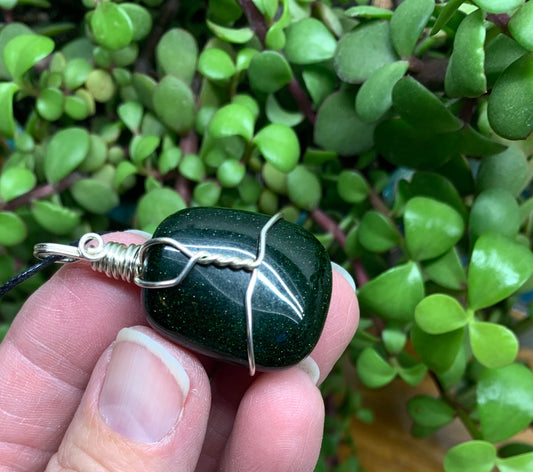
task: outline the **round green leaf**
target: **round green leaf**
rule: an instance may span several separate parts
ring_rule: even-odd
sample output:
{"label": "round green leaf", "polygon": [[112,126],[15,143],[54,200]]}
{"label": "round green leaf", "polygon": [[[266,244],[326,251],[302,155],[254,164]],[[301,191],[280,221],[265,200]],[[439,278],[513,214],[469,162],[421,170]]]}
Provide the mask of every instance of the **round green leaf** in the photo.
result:
{"label": "round green leaf", "polygon": [[500,75],[493,88],[488,101],[488,120],[493,130],[501,136],[508,139],[522,139],[527,137],[533,129],[533,89],[531,85],[533,78],[533,54],[529,53],[523,56],[513,63]]}
{"label": "round green leaf", "polygon": [[21,243],[26,238],[27,232],[26,226],[22,220],[15,213],[3,211],[4,212],[0,212],[0,245],[11,246]]}
{"label": "round green leaf", "polygon": [[289,198],[299,207],[308,210],[312,210],[319,204],[322,194],[322,188],[319,178],[305,166],[299,165],[290,172],[287,176],[287,189]]}
{"label": "round green leaf", "polygon": [[488,442],[476,440],[463,443],[453,447],[447,453],[444,460],[444,466],[445,472],[491,472],[496,462],[496,450],[494,446]]}
{"label": "round green leaf", "polygon": [[370,210],[365,213],[360,224],[358,233],[359,237],[359,241],[364,248],[373,252],[384,252],[399,244],[401,237],[398,231],[390,220],[380,212]]}
{"label": "round green leaf", "polygon": [[123,10],[129,17],[132,25],[133,33],[132,41],[137,41],[141,40],[149,34],[152,28],[152,18],[148,10],[140,5],[133,3],[121,3],[120,5]]}
{"label": "round green leaf", "polygon": [[337,77],[335,73],[325,66],[321,65],[311,65],[304,68],[302,75],[306,88],[315,105],[319,106],[328,96],[334,92],[337,84]]}
{"label": "round green leaf", "polygon": [[132,133],[137,133],[140,127],[143,115],[143,109],[142,105],[138,102],[134,101],[128,101],[118,106],[117,113],[121,119]]}
{"label": "round green leaf", "polygon": [[415,422],[416,423],[423,426],[439,428],[453,421],[456,410],[442,400],[426,395],[417,395],[409,400],[407,406],[409,413]]}
{"label": "round green leaf", "polygon": [[279,53],[275,51],[271,51],[267,50],[257,54],[251,60],[248,70],[248,75],[252,88],[261,92],[269,93],[273,93],[279,90],[291,81],[293,76],[291,68],[286,59]]}
{"label": "round green leaf", "polygon": [[527,427],[533,419],[533,374],[530,369],[520,364],[513,364],[508,366],[496,369],[486,369],[481,375],[477,387],[477,400],[482,432],[488,441],[497,442],[508,439]]}
{"label": "round green leaf", "polygon": [[504,459],[498,459],[497,464],[500,472],[521,472],[533,469],[533,452],[528,452],[530,453],[525,453],[511,457],[508,457]]}
{"label": "round green leaf", "polygon": [[526,2],[514,13],[508,24],[509,31],[519,44],[525,48],[531,51],[533,50],[533,32],[531,26],[533,23],[533,8],[531,2]]}
{"label": "round green leaf", "polygon": [[80,216],[78,212],[49,201],[41,200],[37,200],[32,203],[32,214],[36,221],[45,229],[53,234],[64,235],[71,234],[74,229],[80,224]]}
{"label": "round green leaf", "polygon": [[117,190],[122,190],[126,186],[130,180],[134,180],[133,176],[137,173],[137,167],[129,161],[122,161],[117,165],[113,181],[113,187]]}
{"label": "round green leaf", "polygon": [[54,42],[49,38],[44,36],[32,34],[23,34],[17,36],[9,41],[6,45],[3,51],[3,56],[6,68],[11,76],[15,81],[19,81],[24,73],[28,71],[33,66],[52,52],[54,48]]}
{"label": "round green leaf", "polygon": [[357,369],[358,375],[363,384],[371,388],[378,388],[384,386],[392,381],[396,375],[396,370],[371,347],[367,347],[362,351],[357,360]]}
{"label": "round green leaf", "polygon": [[160,141],[159,137],[155,136],[144,136],[136,135],[130,143],[130,156],[133,162],[138,165],[140,164],[156,150],[159,145]]}
{"label": "round green leaf", "polygon": [[94,98],[95,101],[104,103],[112,99],[115,93],[115,83],[110,73],[101,69],[95,69],[87,76],[86,85],[87,89]]}
{"label": "round green leaf", "polygon": [[[4,25],[0,31],[0,51],[4,50],[5,46],[10,40],[19,35],[26,34],[33,34],[33,32],[26,24],[17,22],[13,22],[8,24]],[[3,54],[0,54],[0,79],[7,80],[11,79],[10,75],[5,65]]]}
{"label": "round green leaf", "polygon": [[97,42],[104,47],[111,50],[115,50],[120,49],[130,44],[133,38],[133,25],[129,16],[121,6],[111,2],[104,2],[98,4],[90,18],[90,23],[93,34]]}
{"label": "round green leaf", "polygon": [[296,126],[304,120],[304,115],[299,111],[288,111],[282,108],[276,99],[274,94],[270,94],[267,99],[265,105],[265,112],[269,120],[273,123],[277,123],[285,125],[291,127]]}
{"label": "round green leaf", "polygon": [[253,135],[255,120],[254,116],[248,108],[239,104],[229,104],[219,109],[215,114],[211,120],[208,127],[208,131],[211,136],[215,138],[220,138],[232,136],[242,136],[246,141],[250,141]]}
{"label": "round green leaf", "polygon": [[474,355],[479,362],[487,367],[492,368],[501,367],[512,363],[515,359],[518,353],[519,343],[514,333],[504,326],[487,322],[475,321],[469,325],[470,342],[472,349]]}
{"label": "round green leaf", "polygon": [[348,91],[339,91],[329,96],[323,103],[318,112],[314,132],[314,139],[315,143],[325,149],[336,152],[342,155],[354,155],[369,150],[373,144],[374,125],[366,123],[356,113],[353,105],[354,101],[354,96],[352,92]]}
{"label": "round green leaf", "polygon": [[493,188],[484,191],[479,194],[472,206],[469,223],[471,236],[474,240],[482,234],[488,231],[496,232],[508,237],[513,238],[517,235],[521,222],[521,217],[518,203],[511,193],[501,188]]}
{"label": "round green leaf", "polygon": [[506,13],[511,10],[513,10],[522,4],[524,0],[474,0],[474,3],[480,7],[480,8],[489,13]]}
{"label": "round green leaf", "polygon": [[206,23],[210,30],[219,38],[223,40],[231,43],[242,44],[246,43],[252,39],[254,35],[254,33],[252,29],[248,27],[238,28],[232,28],[224,27],[212,22],[207,19]]}
{"label": "round green leaf", "polygon": [[473,250],[468,277],[468,305],[470,309],[476,310],[490,306],[506,298],[519,289],[521,285],[527,281],[533,272],[533,255],[529,249],[516,242],[496,233],[485,233],[480,236],[476,242]]}
{"label": "round green leaf", "polygon": [[461,328],[454,331],[436,335],[429,334],[424,331],[415,323],[412,328],[411,335],[413,346],[423,362],[431,370],[439,374],[447,373],[453,365],[456,359],[460,354],[463,344],[465,329]]}
{"label": "round green leaf", "polygon": [[338,175],[337,189],[339,196],[345,201],[349,203],[357,203],[365,200],[370,192],[370,189],[364,177],[358,171],[344,170]]}
{"label": "round green leaf", "polygon": [[153,96],[153,105],[155,111],[164,124],[179,133],[185,133],[193,126],[195,117],[195,101],[194,96],[189,86],[180,79],[170,75],[166,75],[155,89]]}
{"label": "round green leaf", "polygon": [[431,259],[439,256],[450,250],[462,237],[464,230],[464,222],[460,215],[453,209],[447,205],[432,199],[421,197],[416,197],[409,200],[405,208],[404,214],[405,236],[408,250],[412,257],[417,260]]}
{"label": "round green leaf", "polygon": [[358,297],[362,307],[369,312],[373,312],[379,316],[392,320],[401,321],[409,321],[413,319],[415,307],[424,296],[424,284],[422,276],[418,267],[414,262],[409,262],[405,264],[396,266],[384,272],[367,283],[360,288],[358,293]]}
{"label": "round green leaf", "polygon": [[2,171],[0,175],[0,199],[6,202],[22,195],[33,189],[36,183],[36,178],[33,172],[27,169],[20,167],[12,167]]}
{"label": "round green leaf", "polygon": [[262,128],[254,137],[253,142],[258,148],[265,160],[279,170],[286,173],[290,172],[298,163],[300,156],[300,146],[298,138],[292,128],[282,124],[273,123]]}
{"label": "round green leaf", "polygon": [[355,105],[358,115],[364,120],[370,122],[375,121],[385,114],[392,104],[392,90],[394,86],[406,73],[408,66],[408,61],[397,61],[383,66],[374,72],[363,84],[357,93]]}
{"label": "round green leaf", "polygon": [[13,98],[15,94],[19,89],[17,84],[9,82],[0,83],[0,134],[8,138],[13,138],[16,129],[16,125],[13,112]]}
{"label": "round green leaf", "polygon": [[432,0],[404,0],[397,8],[394,12],[390,21],[390,34],[392,43],[396,51],[401,57],[406,58],[410,57],[418,40],[430,17],[435,7],[435,2]]}
{"label": "round green leaf", "polygon": [[460,290],[466,288],[466,274],[460,259],[455,248],[453,248],[443,255],[435,259],[424,261],[423,266],[424,272],[436,283],[443,287],[455,290]]}
{"label": "round green leaf", "polygon": [[75,120],[79,121],[84,119],[89,116],[89,108],[87,104],[81,97],[73,95],[68,95],[65,99],[64,112],[65,110],[66,115]]}
{"label": "round green leaf", "polygon": [[357,18],[376,18],[389,19],[393,16],[393,12],[391,10],[370,5],[357,5],[359,6],[352,7],[346,10],[344,14],[350,17]]}
{"label": "round green leaf", "polygon": [[87,178],[75,182],[71,188],[71,192],[73,197],[77,203],[90,212],[98,214],[105,214],[119,204],[119,198],[114,189],[109,185],[103,181],[92,178]]}
{"label": "round green leaf", "polygon": [[419,130],[430,130],[437,133],[442,133],[455,131],[461,128],[463,124],[462,121],[448,110],[438,97],[417,81],[411,77],[404,77],[395,84],[392,93],[392,101],[395,108],[404,120]]}
{"label": "round green leaf", "polygon": [[156,226],[160,224],[162,220],[176,212],[187,207],[182,197],[172,189],[163,187],[154,189],[144,195],[139,201],[137,211],[137,216],[140,228],[152,233]]}
{"label": "round green leaf", "polygon": [[228,188],[232,188],[238,186],[241,182],[245,175],[246,171],[246,167],[242,163],[237,160],[233,159],[227,159],[218,167],[217,172],[217,178],[222,186]]}
{"label": "round green leaf", "polygon": [[367,79],[377,70],[386,64],[394,62],[398,59],[392,47],[389,32],[389,21],[378,20],[371,22],[362,24],[352,31],[343,36],[339,42],[335,53],[334,64],[337,75],[344,81],[350,83],[362,83]]}
{"label": "round green leaf", "polygon": [[470,318],[463,308],[456,299],[444,294],[433,294],[423,299],[415,308],[415,319],[420,328],[430,334],[440,334],[456,330],[466,325]]}
{"label": "round green leaf", "polygon": [[279,194],[286,194],[287,190],[287,174],[280,171],[273,166],[269,163],[265,162],[262,169],[262,176],[264,181],[267,186],[275,192]]}
{"label": "round green leaf", "polygon": [[75,58],[67,62],[63,73],[63,77],[64,83],[66,88],[70,90],[74,90],[78,88],[84,84],[89,74],[94,68],[94,67],[87,59],[83,58]]}
{"label": "round green leaf", "polygon": [[205,177],[205,166],[203,162],[200,157],[195,154],[187,154],[180,160],[179,167],[180,173],[188,179],[197,182],[202,181]]}
{"label": "round green leaf", "polygon": [[56,183],[68,175],[78,167],[84,160],[89,152],[90,140],[88,132],[84,129],[75,127],[62,129],[54,135],[48,144],[45,157],[44,164],[45,174],[49,182]]}
{"label": "round green leaf", "polygon": [[263,188],[256,178],[255,178],[250,175],[245,175],[238,187],[238,191],[241,198],[243,202],[252,204],[253,203],[257,203],[260,197]]}
{"label": "round green leaf", "polygon": [[163,35],[158,44],[156,50],[156,58],[158,66],[161,68],[164,74],[170,74],[181,79],[187,84],[191,83],[195,73],[198,53],[198,47],[195,39],[188,31],[181,29],[175,28],[169,30]]}
{"label": "round green leaf", "polygon": [[486,32],[483,13],[478,9],[463,19],[457,31],[454,42],[454,48],[447,69],[445,79],[445,90],[448,95],[454,97],[476,97],[486,92],[487,88],[487,81],[485,75],[484,68],[485,56],[484,51]]}
{"label": "round green leaf", "polygon": [[211,48],[203,51],[199,57],[198,66],[198,71],[206,77],[214,81],[228,81],[236,72],[236,68],[229,54],[221,49]]}
{"label": "round green leaf", "polygon": [[527,160],[522,150],[514,146],[512,146],[503,152],[485,157],[481,160],[481,164],[476,178],[479,191],[486,190],[492,188],[501,188],[506,190],[515,196],[519,194],[525,183],[527,176]]}
{"label": "round green leaf", "polygon": [[289,62],[296,64],[310,64],[323,61],[332,58],[334,55],[337,43],[333,35],[322,22],[314,18],[305,18],[291,24],[286,31],[286,42],[284,52]]}
{"label": "round green leaf", "polygon": [[527,50],[520,46],[517,41],[502,33],[497,35],[491,40],[487,41],[485,48],[485,72],[489,87],[492,87],[497,79],[505,69],[527,52]]}
{"label": "round green leaf", "polygon": [[158,166],[159,170],[163,175],[173,170],[177,167],[182,156],[182,152],[180,148],[173,147],[164,150],[161,154],[158,161]]}
{"label": "round green leaf", "polygon": [[219,184],[215,182],[211,181],[202,182],[195,186],[193,193],[194,200],[201,206],[212,206],[216,205],[220,197],[221,193],[221,188]]}
{"label": "round green leaf", "polygon": [[393,328],[385,328],[382,333],[382,338],[384,345],[386,349],[389,354],[396,355],[401,352],[404,348],[406,344],[407,340],[407,336],[405,332],[399,329]]}

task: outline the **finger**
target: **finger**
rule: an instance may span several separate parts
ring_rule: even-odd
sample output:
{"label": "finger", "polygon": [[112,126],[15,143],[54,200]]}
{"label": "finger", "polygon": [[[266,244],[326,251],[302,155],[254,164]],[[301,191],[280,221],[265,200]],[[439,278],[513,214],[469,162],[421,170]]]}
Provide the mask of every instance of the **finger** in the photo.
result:
{"label": "finger", "polygon": [[[239,407],[240,401],[251,381],[246,370],[232,366],[220,366],[212,378],[212,393],[213,397],[210,417],[204,446],[197,471],[205,472],[217,470],[220,459],[232,430],[234,419]],[[314,382],[321,381],[325,378],[352,338],[357,326],[359,313],[354,289],[350,281],[334,269],[333,274],[333,286],[331,303],[324,329],[318,344],[311,355],[317,364]]]}
{"label": "finger", "polygon": [[[27,301],[15,319],[5,339],[0,346],[0,454],[0,468],[5,467],[14,471],[42,470],[53,452],[55,452],[76,409],[97,359],[112,341],[122,327],[145,323],[138,288],[131,284],[115,281],[93,271],[86,263],[75,263],[63,267]],[[142,238],[125,233],[116,233],[105,238],[129,243],[141,242]]]}
{"label": "finger", "polygon": [[319,391],[308,375],[297,367],[284,371],[263,374],[247,391],[240,404],[232,431],[219,469],[226,472],[272,472],[313,472],[319,455],[323,430],[324,412],[323,402]]}
{"label": "finger", "polygon": [[95,470],[113,472],[166,472],[171,469],[186,472],[194,471],[202,445],[209,412],[210,395],[208,378],[199,361],[185,350],[167,341],[147,327],[121,329],[115,343],[102,356],[96,366],[80,405],[57,452],[48,465],[47,472],[87,472]]}
{"label": "finger", "polygon": [[352,339],[358,326],[359,318],[359,307],[354,288],[353,281],[348,279],[349,275],[340,272],[338,269],[334,268],[333,273],[333,280],[332,295],[329,309],[323,331],[317,344],[309,356],[316,362],[320,372],[318,383],[319,384],[325,379]]}

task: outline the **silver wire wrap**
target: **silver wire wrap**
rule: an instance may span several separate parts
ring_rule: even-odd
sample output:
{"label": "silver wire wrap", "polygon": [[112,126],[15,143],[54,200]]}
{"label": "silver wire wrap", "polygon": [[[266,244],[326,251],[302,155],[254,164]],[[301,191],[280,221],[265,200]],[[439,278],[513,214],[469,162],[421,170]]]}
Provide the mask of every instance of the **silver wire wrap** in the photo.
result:
{"label": "silver wire wrap", "polygon": [[[182,282],[196,264],[205,265],[214,265],[221,268],[231,268],[235,270],[244,270],[252,272],[245,296],[247,354],[250,375],[254,376],[256,369],[253,334],[253,314],[252,299],[258,275],[258,270],[264,259],[266,252],[266,242],[267,232],[276,222],[282,218],[282,214],[278,213],[270,218],[261,230],[258,239],[257,253],[255,258],[244,258],[211,253],[205,250],[193,251],[174,239],[165,237],[151,239],[140,245],[132,244],[128,246],[124,244],[112,241],[105,243],[100,235],[95,233],[87,233],[80,240],[77,247],[68,245],[49,243],[41,243],[34,246],[34,256],[41,259],[51,256],[63,256],[58,262],[65,263],[81,260],[90,262],[93,269],[115,279],[129,282],[148,289],[173,287]],[[185,266],[177,276],[171,279],[159,281],[147,281],[141,278],[146,259],[147,249],[159,245],[169,246],[177,250],[187,257],[188,261]]]}

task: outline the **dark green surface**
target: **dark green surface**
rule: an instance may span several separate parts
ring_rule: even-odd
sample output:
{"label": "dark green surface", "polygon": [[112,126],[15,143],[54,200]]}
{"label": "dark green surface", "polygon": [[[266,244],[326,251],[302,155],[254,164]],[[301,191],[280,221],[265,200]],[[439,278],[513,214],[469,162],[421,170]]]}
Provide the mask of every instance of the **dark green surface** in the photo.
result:
{"label": "dark green surface", "polygon": [[[266,256],[260,268],[252,300],[253,312],[253,335],[257,370],[269,370],[293,365],[309,354],[317,342],[323,327],[330,301],[332,278],[329,256],[320,243],[305,229],[281,219],[268,231]],[[175,341],[201,353],[233,363],[248,366],[246,328],[245,295],[251,275],[249,271],[197,265],[179,286],[163,289],[143,289],[143,298],[150,322],[156,329]],[[244,211],[208,208],[193,208],[181,211],[163,221],[156,231],[153,237],[171,237],[194,250],[206,250],[212,253],[256,258],[259,233],[270,217]],[[149,250],[143,278],[150,281],[172,279],[180,272],[187,260],[185,256],[167,246],[155,246]]]}

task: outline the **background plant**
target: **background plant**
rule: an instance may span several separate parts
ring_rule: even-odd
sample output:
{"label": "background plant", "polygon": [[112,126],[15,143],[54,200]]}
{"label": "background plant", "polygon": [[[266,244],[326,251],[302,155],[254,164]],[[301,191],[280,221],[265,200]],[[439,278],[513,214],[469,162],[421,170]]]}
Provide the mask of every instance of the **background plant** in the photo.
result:
{"label": "background plant", "polygon": [[[444,461],[445,471],[524,471],[533,469],[533,445],[513,443],[511,439],[533,421],[533,372],[519,357],[519,336],[531,330],[533,199],[531,193],[533,137],[533,2],[506,0],[449,1],[407,0],[384,8],[355,2],[290,0],[213,0],[206,2],[147,0],[135,2],[18,0],[0,0],[4,20],[0,34],[0,277],[3,282],[32,261],[32,244],[44,241],[69,242],[86,232],[135,226],[151,232],[165,216],[189,205],[224,206],[273,213],[283,208],[287,218],[314,230],[334,259],[356,274],[363,319],[346,357],[323,387],[329,412],[319,470],[358,470],[355,455],[341,465],[336,453],[340,442],[354,449],[349,433],[351,417],[370,418],[345,370],[353,364],[363,385],[379,388],[399,377],[414,387],[427,375],[437,385],[440,396],[416,396],[406,405],[413,419],[413,435],[428,436],[458,416],[473,438],[450,449]],[[23,300],[42,282],[46,274],[25,283],[1,300],[1,329],[4,333]]]}

